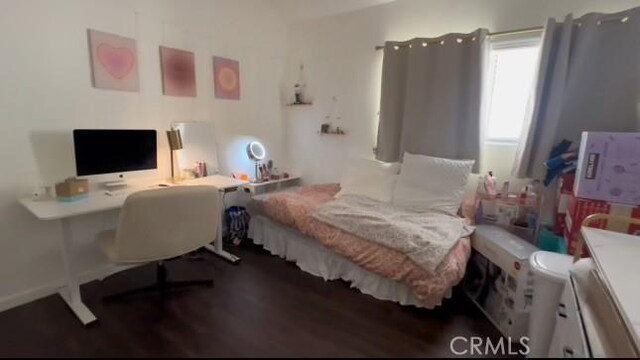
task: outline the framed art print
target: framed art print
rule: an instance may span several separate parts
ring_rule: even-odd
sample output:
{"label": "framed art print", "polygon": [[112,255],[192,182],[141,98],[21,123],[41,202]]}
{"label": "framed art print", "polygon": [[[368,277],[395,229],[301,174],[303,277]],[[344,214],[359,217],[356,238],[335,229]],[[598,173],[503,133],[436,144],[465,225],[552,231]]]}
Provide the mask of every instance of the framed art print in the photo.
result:
{"label": "framed art print", "polygon": [[108,89],[124,91],[139,91],[139,81],[136,40],[112,34],[89,29],[88,34],[92,75],[92,83],[95,88]]}
{"label": "framed art print", "polygon": [[187,97],[196,97],[197,93],[196,86],[195,66],[194,53],[187,51],[160,46],[160,52],[163,90],[163,95]]}
{"label": "framed art print", "polygon": [[214,79],[215,97],[221,99],[240,100],[240,81],[239,62],[235,60],[219,57],[213,57]]}

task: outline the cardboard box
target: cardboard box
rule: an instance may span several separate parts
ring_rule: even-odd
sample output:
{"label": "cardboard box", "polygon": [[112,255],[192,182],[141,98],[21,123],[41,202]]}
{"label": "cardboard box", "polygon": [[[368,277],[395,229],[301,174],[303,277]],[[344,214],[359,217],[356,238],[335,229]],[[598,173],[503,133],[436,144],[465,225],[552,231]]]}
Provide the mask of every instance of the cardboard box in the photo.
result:
{"label": "cardboard box", "polygon": [[577,197],[581,198],[633,205],[640,205],[640,133],[617,133],[595,132],[583,132],[580,147],[574,187],[574,193]]}
{"label": "cardboard box", "polygon": [[[600,213],[640,219],[640,207],[636,207],[623,204],[618,204],[602,201],[580,198],[572,195],[565,221],[566,226],[564,232],[569,254],[574,254],[578,239],[578,235],[584,219],[590,215]],[[623,222],[611,221],[598,221],[591,224],[590,227],[603,229],[636,235],[640,235],[640,226]]]}
{"label": "cardboard box", "polygon": [[569,204],[573,194],[573,189],[575,177],[575,173],[569,173],[567,174],[563,174],[559,179],[558,189],[556,197],[555,212],[555,218],[553,232],[557,235],[561,236],[565,233],[566,225],[565,218],[568,211]]}
{"label": "cardboard box", "polygon": [[88,180],[82,179],[68,179],[63,182],[59,183],[55,186],[57,198],[60,201],[73,201],[81,199],[88,196],[89,190],[89,185]]}
{"label": "cardboard box", "polygon": [[487,225],[478,225],[471,241],[473,249],[471,259],[467,267],[467,272],[462,285],[464,290],[469,297],[485,314],[504,336],[516,340],[527,334],[533,295],[533,278],[529,263],[529,258],[533,252],[538,250],[535,246],[497,226]]}

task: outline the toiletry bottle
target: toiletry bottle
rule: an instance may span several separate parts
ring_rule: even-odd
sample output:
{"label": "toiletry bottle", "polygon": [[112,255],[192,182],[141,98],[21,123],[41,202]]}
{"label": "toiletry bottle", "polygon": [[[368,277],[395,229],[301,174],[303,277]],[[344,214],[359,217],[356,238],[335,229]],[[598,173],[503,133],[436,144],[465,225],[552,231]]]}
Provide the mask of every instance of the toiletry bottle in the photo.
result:
{"label": "toiletry bottle", "polygon": [[503,185],[502,190],[501,196],[502,200],[508,200],[509,194],[509,189],[510,185],[509,181],[504,181]]}
{"label": "toiletry bottle", "polygon": [[494,176],[492,171],[488,171],[488,175],[485,176],[484,181],[484,186],[486,194],[487,194],[491,197],[495,197],[497,193],[497,180]]}

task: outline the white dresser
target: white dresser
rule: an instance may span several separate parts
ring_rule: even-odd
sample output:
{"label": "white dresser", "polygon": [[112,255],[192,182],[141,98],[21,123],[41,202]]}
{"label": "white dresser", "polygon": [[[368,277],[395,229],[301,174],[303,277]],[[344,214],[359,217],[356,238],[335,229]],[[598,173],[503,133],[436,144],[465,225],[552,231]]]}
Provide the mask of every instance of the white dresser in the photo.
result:
{"label": "white dresser", "polygon": [[640,357],[640,237],[592,228],[582,228],[582,234],[591,254],[591,260],[582,260],[572,271],[571,277],[565,288],[556,313],[556,326],[549,353],[550,357]]}

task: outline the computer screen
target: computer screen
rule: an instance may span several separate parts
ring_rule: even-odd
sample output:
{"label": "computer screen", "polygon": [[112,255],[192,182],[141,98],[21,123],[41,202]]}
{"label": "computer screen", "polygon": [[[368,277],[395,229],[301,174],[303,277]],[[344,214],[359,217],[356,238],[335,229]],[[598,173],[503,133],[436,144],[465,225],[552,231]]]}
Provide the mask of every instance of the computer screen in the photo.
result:
{"label": "computer screen", "polygon": [[157,168],[157,138],[155,130],[95,130],[75,129],[73,134],[77,176],[86,176],[146,170],[152,170]]}

